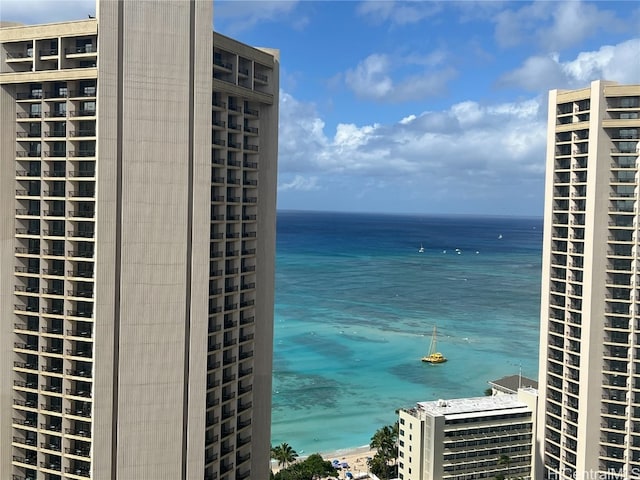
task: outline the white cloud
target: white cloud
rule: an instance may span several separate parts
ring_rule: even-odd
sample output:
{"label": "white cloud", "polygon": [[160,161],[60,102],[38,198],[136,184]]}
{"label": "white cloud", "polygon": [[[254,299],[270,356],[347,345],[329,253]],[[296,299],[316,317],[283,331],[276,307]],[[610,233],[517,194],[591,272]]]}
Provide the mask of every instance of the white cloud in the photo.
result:
{"label": "white cloud", "polygon": [[354,92],[362,96],[374,98],[383,98],[389,94],[393,87],[393,83],[388,74],[390,61],[388,55],[372,54],[360,63],[355,69],[349,70],[345,73],[345,82]]}
{"label": "white cloud", "polygon": [[600,79],[615,81],[622,83],[640,83],[640,38],[636,38],[611,46],[604,46],[595,51],[585,52],[580,53],[575,59],[562,62],[557,54],[545,56],[536,56],[526,59],[521,67],[504,75],[498,82],[503,85],[521,87],[536,92],[544,91],[554,88],[566,89],[583,87],[592,81]]}
{"label": "white cloud", "polygon": [[536,2],[532,4],[527,4],[516,10],[507,9],[495,15],[495,35],[497,43],[503,47],[512,47],[520,45],[526,39],[531,37],[541,19],[548,17],[548,9],[552,6],[551,2],[546,4],[541,2]]}
{"label": "white cloud", "polygon": [[80,20],[87,19],[88,15],[96,16],[96,0],[2,0],[0,8],[0,20],[18,22],[26,24],[51,23],[63,21]]}
{"label": "white cloud", "polygon": [[602,30],[609,30],[616,25],[617,21],[615,14],[611,11],[601,10],[594,3],[577,1],[553,2],[556,9],[552,11],[552,23],[546,28],[541,29],[538,33],[539,40],[543,46],[550,50],[557,50],[578,44],[582,40],[598,33]]}
{"label": "white cloud", "polygon": [[297,101],[284,92],[281,96],[280,177],[288,179],[280,188],[288,190],[304,188],[324,189],[335,183],[337,178],[345,185],[368,185],[367,192],[382,184],[398,191],[415,188],[428,190],[465,189],[477,191],[532,182],[542,185],[545,158],[546,120],[539,97],[522,101],[485,105],[471,101],[460,102],[445,110],[410,114],[393,124],[373,124],[367,125],[339,124],[333,134],[326,131],[325,124],[312,106]]}
{"label": "white cloud", "polygon": [[548,51],[558,51],[575,45],[587,38],[595,35],[603,31],[613,31],[626,23],[622,19],[618,19],[612,11],[600,8],[594,2],[572,1],[551,2],[538,0],[532,3],[525,4],[518,9],[507,9],[495,15],[495,37],[498,44],[504,47],[513,47],[526,43],[534,42]]}
{"label": "white cloud", "polygon": [[573,78],[582,83],[601,78],[617,81],[621,83],[640,83],[640,38],[635,38],[613,46],[603,46],[597,51],[580,53],[576,59],[565,64],[563,68],[569,78]]}
{"label": "white cloud", "polygon": [[289,94],[281,91],[280,96],[279,154],[280,167],[289,172],[299,172],[307,169],[309,162],[314,163],[309,153],[326,151],[328,141],[324,135],[324,122],[317,114],[313,105],[299,102]]}
{"label": "white cloud", "polygon": [[309,177],[305,177],[301,175],[296,175],[288,181],[283,183],[278,183],[278,191],[287,191],[291,190],[302,191],[309,191],[318,189],[317,182],[317,177],[313,176]]}
{"label": "white cloud", "polygon": [[401,119],[399,123],[404,125],[405,124],[411,123],[413,121],[417,118],[415,114],[412,114],[408,116],[402,119]]}
{"label": "white cloud", "polygon": [[225,21],[225,33],[229,35],[234,35],[249,30],[259,23],[267,21],[272,22],[286,19],[292,22],[293,29],[301,29],[309,22],[308,18],[291,16],[298,4],[298,0],[251,0],[239,1],[215,0],[214,5],[214,27],[218,19]]}
{"label": "white cloud", "polygon": [[388,21],[393,25],[400,26],[419,22],[426,18],[432,17],[441,11],[443,7],[439,2],[418,2],[375,0],[368,0],[363,2],[358,6],[357,13],[364,17],[374,24],[379,24]]}
{"label": "white cloud", "polygon": [[[421,56],[413,55],[399,57],[382,54],[371,54],[357,65],[354,69],[347,70],[344,75],[345,84],[358,96],[362,98],[386,102],[400,102],[412,100],[418,100],[445,92],[447,84],[457,73],[453,68],[449,67],[434,71],[424,70],[424,67],[442,63],[446,55],[441,50]],[[401,67],[406,67],[410,70],[416,66],[420,67],[420,71],[416,73],[405,73],[405,76],[398,81],[394,81],[391,76],[392,71],[397,75],[401,75],[405,72]]]}

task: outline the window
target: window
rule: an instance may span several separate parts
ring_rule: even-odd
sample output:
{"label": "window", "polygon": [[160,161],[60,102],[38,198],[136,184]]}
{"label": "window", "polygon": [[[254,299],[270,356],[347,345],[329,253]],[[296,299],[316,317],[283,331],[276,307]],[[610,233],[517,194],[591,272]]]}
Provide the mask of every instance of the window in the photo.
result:
{"label": "window", "polygon": [[42,85],[40,84],[35,84],[30,86],[30,98],[35,99],[43,98],[42,97]]}
{"label": "window", "polygon": [[638,137],[638,129],[636,128],[630,128],[628,129],[620,129],[619,134],[619,138],[630,139],[637,139]]}
{"label": "window", "polygon": [[32,104],[30,105],[30,109],[29,116],[32,118],[37,118],[41,117],[41,104],[37,103],[36,104]]}
{"label": "window", "polygon": [[54,116],[59,117],[65,117],[66,115],[66,103],[62,102],[60,103],[56,103],[54,106]]}
{"label": "window", "polygon": [[640,97],[623,97],[621,98],[620,99],[620,107],[623,108],[631,108],[640,106]]}
{"label": "window", "polygon": [[82,103],[81,101],[80,114],[83,115],[90,116],[95,115],[96,105],[95,101],[83,101]]}
{"label": "window", "polygon": [[83,96],[95,96],[96,92],[96,88],[95,84],[92,80],[91,82],[80,82],[80,94]]}
{"label": "window", "polygon": [[91,39],[82,38],[80,39],[76,39],[76,53],[89,53],[93,52],[93,47]]}

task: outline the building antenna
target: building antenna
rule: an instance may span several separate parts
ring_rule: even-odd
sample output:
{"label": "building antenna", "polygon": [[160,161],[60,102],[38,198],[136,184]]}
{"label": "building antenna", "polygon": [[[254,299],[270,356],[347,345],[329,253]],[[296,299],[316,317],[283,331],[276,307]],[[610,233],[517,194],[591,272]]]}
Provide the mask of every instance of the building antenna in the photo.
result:
{"label": "building antenna", "polygon": [[522,388],[522,367],[520,363],[519,370],[519,378],[518,387],[519,389]]}

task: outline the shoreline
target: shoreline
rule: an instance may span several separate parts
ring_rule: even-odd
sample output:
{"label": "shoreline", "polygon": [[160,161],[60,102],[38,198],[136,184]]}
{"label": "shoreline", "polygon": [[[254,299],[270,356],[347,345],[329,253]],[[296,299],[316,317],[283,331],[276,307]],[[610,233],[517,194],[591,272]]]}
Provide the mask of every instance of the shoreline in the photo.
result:
{"label": "shoreline", "polygon": [[[341,459],[344,457],[362,456],[371,452],[376,453],[376,451],[370,448],[369,444],[356,447],[352,447],[322,452],[317,452],[326,460]],[[307,454],[301,458],[307,458],[308,456]],[[366,455],[369,456],[374,456],[372,455]]]}

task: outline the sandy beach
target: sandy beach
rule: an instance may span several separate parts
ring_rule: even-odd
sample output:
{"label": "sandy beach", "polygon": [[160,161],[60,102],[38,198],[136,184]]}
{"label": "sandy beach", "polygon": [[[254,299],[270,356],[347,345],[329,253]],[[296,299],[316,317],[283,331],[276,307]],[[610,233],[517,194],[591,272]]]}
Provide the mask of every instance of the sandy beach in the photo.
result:
{"label": "sandy beach", "polygon": [[[325,452],[317,452],[326,460],[330,461],[337,460],[341,463],[346,462],[350,467],[346,469],[338,469],[338,477],[326,477],[321,480],[336,479],[346,479],[346,472],[350,472],[356,478],[368,478],[361,475],[368,473],[367,462],[367,457],[373,457],[376,452],[367,445],[359,447]],[[272,460],[272,471],[275,473],[280,470],[276,461]],[[307,452],[304,452],[298,459],[303,460],[308,457]]]}

